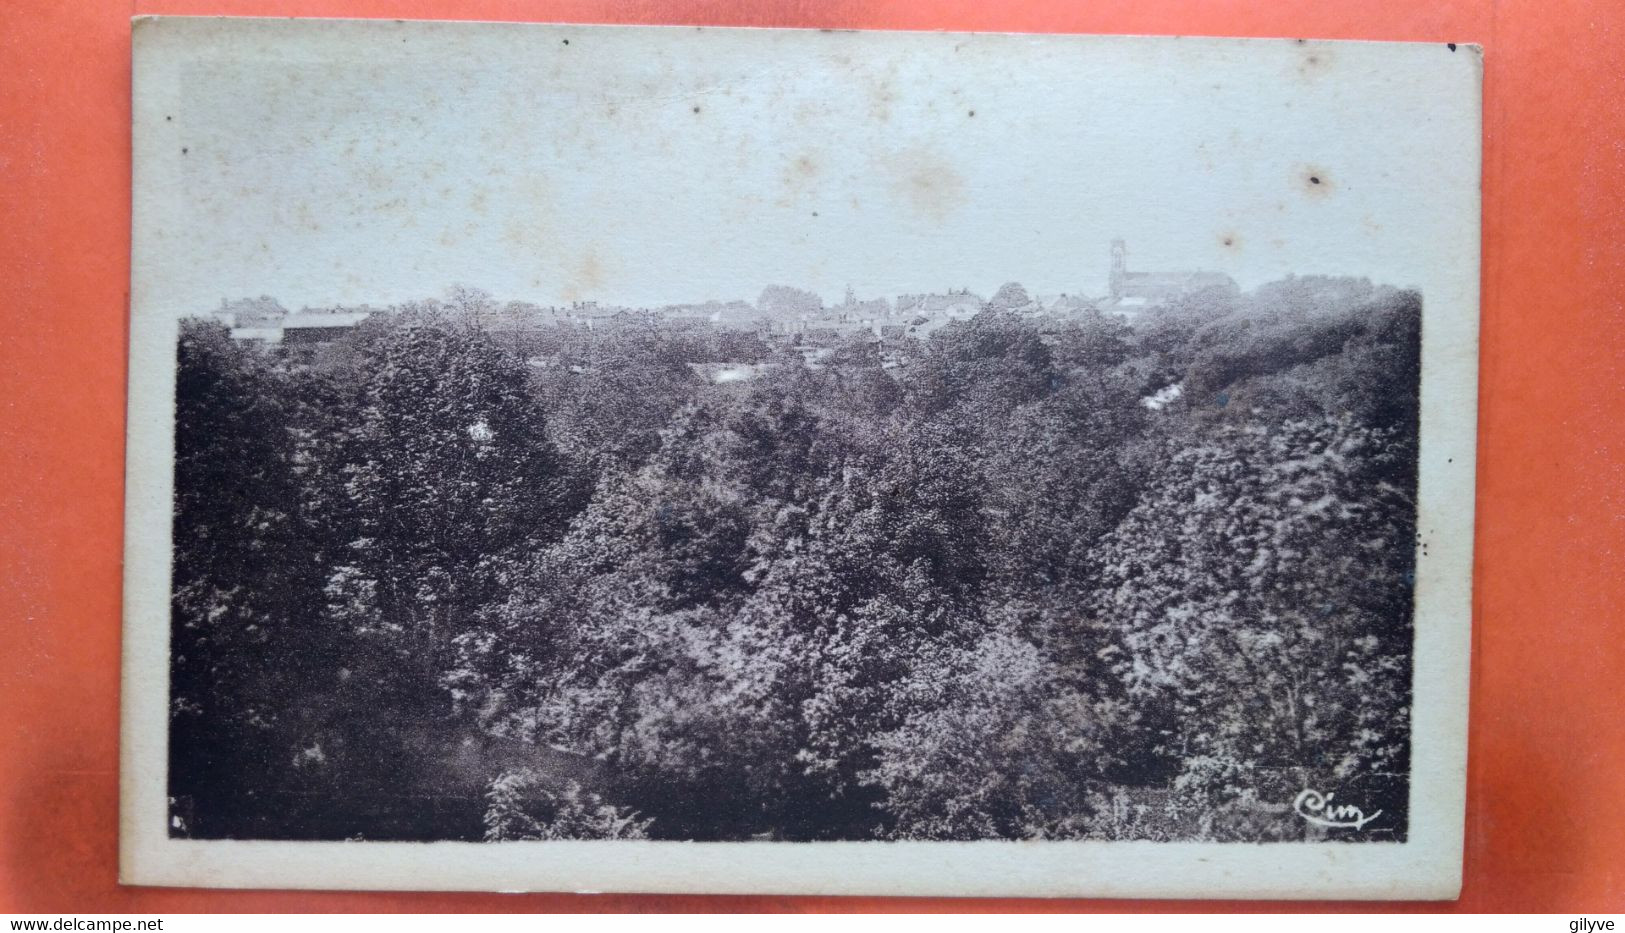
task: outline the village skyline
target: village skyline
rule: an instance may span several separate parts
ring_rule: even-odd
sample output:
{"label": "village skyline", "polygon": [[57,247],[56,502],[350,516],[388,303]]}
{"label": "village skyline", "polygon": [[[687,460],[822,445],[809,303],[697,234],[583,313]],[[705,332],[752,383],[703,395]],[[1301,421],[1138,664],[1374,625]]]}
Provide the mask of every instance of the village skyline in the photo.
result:
{"label": "village skyline", "polygon": [[[239,339],[277,342],[279,330],[351,328],[372,315],[430,304],[466,313],[500,329],[568,322],[589,326],[617,318],[686,321],[769,334],[797,334],[829,325],[832,331],[871,330],[878,337],[925,336],[938,327],[989,309],[1061,318],[1090,313],[1114,314],[1127,318],[1149,308],[1198,296],[1233,297],[1244,291],[1228,273],[1210,270],[1141,270],[1128,267],[1126,240],[1114,239],[1104,292],[1033,293],[1018,281],[1007,281],[987,293],[963,285],[926,290],[862,295],[849,283],[838,302],[808,288],[779,284],[766,284],[754,300],[738,297],[632,304],[587,297],[551,302],[497,296],[484,289],[463,284],[448,285],[438,298],[424,296],[403,302],[285,306],[276,296],[222,297],[218,306],[204,315],[227,325]],[[1276,281],[1370,282],[1370,277],[1346,275],[1289,275]]]}
{"label": "village skyline", "polygon": [[[357,310],[378,311],[423,301],[433,297],[446,298],[462,290],[478,293],[499,305],[522,305],[545,309],[589,307],[643,311],[746,305],[759,307],[763,292],[788,289],[817,299],[822,310],[840,308],[855,296],[859,304],[883,301],[895,304],[899,299],[970,295],[986,301],[1005,285],[1020,285],[1036,303],[1047,305],[1059,302],[1091,303],[1109,311],[1113,305],[1112,276],[1103,250],[1095,269],[1084,270],[1073,283],[1041,288],[1018,275],[974,280],[971,276],[916,285],[849,282],[829,285],[788,279],[763,281],[759,287],[660,297],[638,300],[616,295],[613,290],[581,291],[569,287],[550,297],[545,287],[513,288],[451,275],[438,285],[410,295],[377,294],[321,297],[304,294],[298,289],[247,286],[177,312],[182,317],[216,313],[224,307],[272,299],[289,314],[339,312]],[[1416,283],[1384,276],[1356,268],[1328,268],[1249,277],[1221,264],[1207,264],[1188,269],[1148,263],[1135,263],[1127,274],[1167,281],[1212,275],[1217,281],[1207,283],[1245,293],[1281,280],[1297,278],[1345,279],[1378,282],[1398,288],[1416,288]],[[1160,297],[1194,289],[1173,288]],[[1146,302],[1129,303],[1135,309]]]}

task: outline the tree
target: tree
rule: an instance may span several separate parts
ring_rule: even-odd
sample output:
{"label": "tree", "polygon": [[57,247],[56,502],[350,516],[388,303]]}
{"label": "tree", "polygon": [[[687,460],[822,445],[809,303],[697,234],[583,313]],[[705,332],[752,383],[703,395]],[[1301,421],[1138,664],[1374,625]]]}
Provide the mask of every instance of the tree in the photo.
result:
{"label": "tree", "polygon": [[178,830],[206,838],[264,832],[281,805],[306,731],[299,711],[285,702],[291,694],[323,688],[336,669],[343,636],[327,626],[321,612],[321,571],[303,518],[286,381],[264,356],[233,342],[222,325],[192,321],[183,324],[178,345],[171,654],[170,795],[177,803]]}
{"label": "tree", "polygon": [[1000,287],[988,302],[988,307],[997,311],[1020,311],[1032,303],[1027,291],[1019,283],[1009,282]]}
{"label": "tree", "polygon": [[574,780],[555,790],[547,787],[545,777],[532,770],[505,772],[493,780],[486,794],[487,808],[484,817],[485,841],[593,839],[647,839],[650,820],[640,820],[635,812],[606,803],[597,794],[586,791]]}
{"label": "tree", "polygon": [[1116,667],[1127,694],[1145,708],[1167,705],[1170,733],[1148,737],[1158,753],[1183,764],[1178,787],[1205,802],[1204,810],[1336,781],[1372,777],[1379,805],[1403,824],[1404,790],[1391,779],[1408,771],[1410,608],[1414,507],[1408,488],[1392,481],[1415,468],[1394,431],[1324,418],[1271,426],[1253,424],[1215,428],[1173,455],[1148,494],[1104,543],[1096,558],[1101,582],[1094,611],[1123,627],[1126,651]]}
{"label": "tree", "polygon": [[434,667],[443,661],[449,643],[467,623],[473,610],[498,594],[506,567],[529,548],[556,538],[579,506],[560,459],[547,437],[544,414],[528,398],[522,365],[484,334],[457,323],[427,319],[390,331],[368,349],[358,416],[353,424],[355,460],[345,466],[346,490],[359,527],[329,585],[338,613],[365,628],[401,633],[410,656]]}
{"label": "tree", "polygon": [[875,734],[876,762],[862,777],[885,790],[881,807],[893,818],[891,835],[911,839],[1076,838],[1092,831],[1093,795],[1101,785],[1099,764],[1106,755],[1102,746],[1113,710],[1060,680],[1059,669],[1033,644],[1009,633],[991,632],[969,649],[936,652],[915,666],[910,678],[893,693],[911,708],[896,727]]}
{"label": "tree", "polygon": [[1013,412],[997,443],[987,445],[983,456],[987,507],[993,532],[986,550],[1005,590],[1024,593],[1053,585],[1080,586],[1087,582],[1088,555],[1135,503],[1145,478],[1128,453],[1145,426],[1145,411],[1123,379],[1102,376],[1071,381],[1051,396]]}
{"label": "tree", "polygon": [[925,357],[911,366],[905,386],[914,403],[929,415],[958,406],[977,422],[994,424],[1012,408],[1041,397],[1059,384],[1051,353],[1034,326],[1011,313],[987,310],[966,321],[957,321],[932,334]]}
{"label": "tree", "polygon": [[562,327],[548,337],[558,340],[555,350],[535,361],[548,365],[532,368],[533,397],[548,414],[548,436],[588,474],[587,489],[607,472],[634,470],[660,447],[660,433],[678,410],[692,401],[703,383],[687,364],[706,360],[714,354],[671,333],[659,334],[644,328],[623,328],[606,331]]}
{"label": "tree", "polygon": [[809,291],[780,285],[771,285],[764,288],[757,301],[757,307],[765,314],[775,317],[783,317],[814,313],[822,309],[823,303],[819,296]]}
{"label": "tree", "polygon": [[1133,350],[1134,335],[1132,329],[1120,317],[1095,312],[1070,319],[1061,329],[1055,340],[1054,356],[1057,365],[1067,370],[1078,370],[1100,374],[1126,361]]}

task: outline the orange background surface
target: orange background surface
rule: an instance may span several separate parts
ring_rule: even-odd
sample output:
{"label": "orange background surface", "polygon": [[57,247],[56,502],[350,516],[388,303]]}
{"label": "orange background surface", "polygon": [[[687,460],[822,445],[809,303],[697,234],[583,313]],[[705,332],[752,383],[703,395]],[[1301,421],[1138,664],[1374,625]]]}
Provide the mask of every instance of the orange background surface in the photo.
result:
{"label": "orange background surface", "polygon": [[119,632],[129,244],[129,16],[137,14],[227,14],[1390,39],[1482,43],[1486,58],[1483,288],[1472,709],[1464,895],[1456,904],[1374,905],[1372,909],[1625,911],[1625,640],[1619,615],[1625,607],[1625,397],[1625,9],[1611,0],[1450,0],[1425,4],[1410,0],[1147,0],[1090,3],[881,0],[636,0],[58,0],[10,0],[0,12],[0,483],[0,911],[154,913],[199,911],[930,910],[1352,909],[1361,905],[827,898],[232,892],[122,888],[116,883]]}

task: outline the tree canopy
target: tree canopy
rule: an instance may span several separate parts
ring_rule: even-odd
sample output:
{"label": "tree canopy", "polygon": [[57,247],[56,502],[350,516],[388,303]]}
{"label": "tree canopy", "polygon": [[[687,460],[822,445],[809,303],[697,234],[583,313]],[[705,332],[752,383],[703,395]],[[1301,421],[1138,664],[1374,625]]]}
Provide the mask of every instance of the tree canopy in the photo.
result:
{"label": "tree canopy", "polygon": [[[187,322],[178,345],[170,785],[177,834],[250,838],[655,838],[660,839],[1303,838],[1278,803],[1300,787],[1356,784],[1389,818],[1364,832],[1403,839],[1408,769],[1420,297],[1348,279],[1295,279],[1251,292],[1177,300],[1128,320],[1091,310],[1045,318],[1013,282],[974,315],[920,338],[854,338],[816,365],[760,336],[686,321],[590,327],[555,319],[504,332],[488,296],[469,290],[381,315],[329,345],[251,350],[214,323]],[[817,297],[776,287],[763,300],[801,307]],[[729,382],[706,376],[719,363],[749,374]]]}

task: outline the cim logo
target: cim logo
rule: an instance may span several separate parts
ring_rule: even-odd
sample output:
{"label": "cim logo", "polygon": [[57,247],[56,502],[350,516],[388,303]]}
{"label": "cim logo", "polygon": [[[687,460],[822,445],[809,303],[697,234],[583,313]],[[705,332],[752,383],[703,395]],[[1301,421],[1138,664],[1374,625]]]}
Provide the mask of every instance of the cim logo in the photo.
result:
{"label": "cim logo", "polygon": [[1381,815],[1381,810],[1366,815],[1360,807],[1344,804],[1332,804],[1333,794],[1324,794],[1312,789],[1306,789],[1297,795],[1293,803],[1293,811],[1306,821],[1314,825],[1331,828],[1361,829]]}

